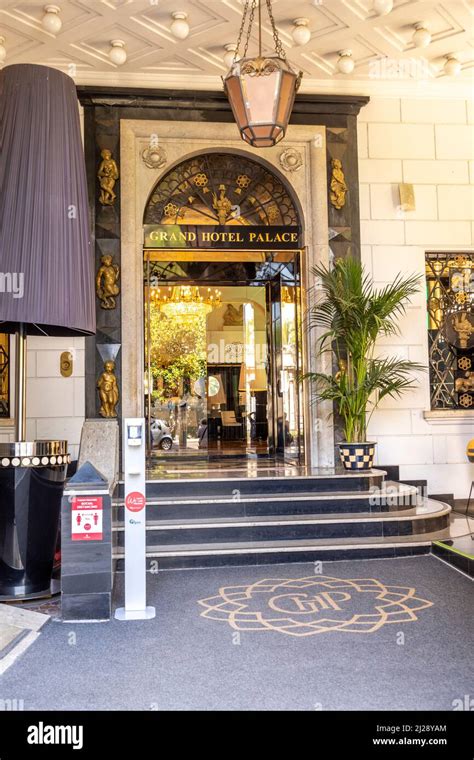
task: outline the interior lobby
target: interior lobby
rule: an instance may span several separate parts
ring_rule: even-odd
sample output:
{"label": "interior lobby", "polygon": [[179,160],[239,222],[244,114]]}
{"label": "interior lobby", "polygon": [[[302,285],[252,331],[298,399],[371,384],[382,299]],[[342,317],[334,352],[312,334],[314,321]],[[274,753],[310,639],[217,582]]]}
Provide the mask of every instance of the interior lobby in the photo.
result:
{"label": "interior lobby", "polygon": [[[192,0],[62,0],[0,1],[0,713],[55,712],[158,711],[296,711],[300,713],[405,713],[403,734],[410,744],[409,721],[427,724],[426,742],[453,748],[463,729],[457,714],[473,711],[474,494],[474,16],[467,0]],[[371,723],[360,748],[370,750],[382,730]],[[434,728],[450,718],[456,727],[449,735]],[[444,713],[440,720],[415,718],[425,711]]]}

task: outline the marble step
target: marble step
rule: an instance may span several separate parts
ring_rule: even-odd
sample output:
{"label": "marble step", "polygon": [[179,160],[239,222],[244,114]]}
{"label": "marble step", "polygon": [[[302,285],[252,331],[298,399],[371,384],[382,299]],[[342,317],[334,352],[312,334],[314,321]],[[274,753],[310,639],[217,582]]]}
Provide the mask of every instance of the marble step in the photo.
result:
{"label": "marble step", "polygon": [[[433,541],[449,537],[449,530],[445,529],[420,536],[408,536],[393,538],[341,538],[336,541],[328,539],[299,540],[290,542],[270,541],[258,543],[248,542],[241,542],[222,544],[203,544],[162,546],[156,545],[147,548],[147,571],[186,568],[200,568],[230,565],[261,565],[300,562],[333,561],[359,559],[376,559],[411,556],[430,553]],[[123,549],[118,548],[114,555],[114,562],[117,572],[124,572],[124,558]]]}
{"label": "marble step", "polygon": [[[415,507],[399,511],[372,513],[341,513],[290,515],[265,515],[258,517],[246,517],[175,520],[147,520],[147,545],[167,546],[177,544],[215,544],[243,542],[285,541],[290,542],[303,539],[335,539],[353,537],[391,537],[405,535],[419,535],[447,528],[451,506],[427,498]],[[117,546],[124,546],[124,522],[116,522],[113,527]]]}
{"label": "marble step", "polygon": [[[267,493],[263,495],[248,495],[210,496],[179,497],[172,499],[156,499],[152,498],[147,500],[147,520],[161,520],[230,517],[244,517],[270,515],[285,515],[371,512],[375,513],[397,511],[411,508],[417,504],[419,499],[416,487],[390,481],[386,481],[381,489],[375,486],[372,492],[361,492],[349,493],[345,492],[321,493],[317,492],[287,493]],[[114,502],[116,520],[121,521],[124,516],[123,498],[117,498]]]}
{"label": "marble step", "polygon": [[[302,474],[295,468],[288,468],[282,475],[279,470],[275,475],[260,474],[256,472],[255,477],[241,476],[222,477],[218,469],[215,477],[203,476],[199,473],[192,477],[187,473],[181,479],[171,470],[169,479],[162,478],[146,481],[146,495],[149,500],[158,499],[208,497],[231,497],[237,493],[241,496],[254,495],[300,493],[330,493],[343,491],[347,493],[366,491],[382,486],[386,472],[374,469],[364,472],[346,473],[335,473],[331,471],[320,471],[316,474]],[[116,491],[116,497],[123,497],[124,489],[124,481],[119,481]]]}

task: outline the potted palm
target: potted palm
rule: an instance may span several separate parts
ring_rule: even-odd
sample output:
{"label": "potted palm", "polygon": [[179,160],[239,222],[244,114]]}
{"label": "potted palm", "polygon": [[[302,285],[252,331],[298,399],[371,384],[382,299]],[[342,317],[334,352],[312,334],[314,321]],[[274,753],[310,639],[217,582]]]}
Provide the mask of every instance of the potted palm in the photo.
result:
{"label": "potted palm", "polygon": [[313,383],[317,399],[332,401],[342,420],[345,440],[338,443],[341,460],[347,470],[370,469],[373,464],[375,443],[367,440],[367,427],[374,412],[385,397],[399,397],[402,393],[415,387],[413,373],[426,369],[423,365],[395,357],[381,358],[375,354],[376,342],[380,337],[399,333],[398,318],[404,313],[411,298],[419,290],[419,277],[414,275],[407,278],[398,275],[392,283],[377,289],[361,263],[351,258],[337,260],[332,270],[320,265],[312,270],[320,285],[316,302],[310,310],[308,324],[309,329],[318,329],[317,345],[320,352],[332,351],[339,367],[334,375],[315,371],[303,376]]}

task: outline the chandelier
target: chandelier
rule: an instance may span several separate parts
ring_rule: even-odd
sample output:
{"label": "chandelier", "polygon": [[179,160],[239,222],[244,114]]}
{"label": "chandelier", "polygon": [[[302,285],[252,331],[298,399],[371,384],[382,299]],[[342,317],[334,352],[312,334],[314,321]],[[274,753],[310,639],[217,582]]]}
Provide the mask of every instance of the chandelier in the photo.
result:
{"label": "chandelier", "polygon": [[222,295],[221,290],[208,288],[200,288],[197,286],[186,286],[170,286],[163,290],[159,287],[151,288],[150,293],[151,302],[159,308],[167,317],[180,317],[185,318],[192,317],[205,316],[222,304]]}
{"label": "chandelier", "polygon": [[[233,62],[229,72],[223,81],[224,89],[229,101],[243,140],[255,147],[270,147],[277,143],[284,137],[294,103],[295,95],[301,81],[302,73],[296,74],[288,62],[274,22],[271,0],[265,0],[274,41],[275,53],[267,56],[262,56],[262,37],[261,0],[245,0],[244,10]],[[246,57],[256,11],[258,11],[258,57]],[[239,50],[244,35],[243,52],[240,58]]]}

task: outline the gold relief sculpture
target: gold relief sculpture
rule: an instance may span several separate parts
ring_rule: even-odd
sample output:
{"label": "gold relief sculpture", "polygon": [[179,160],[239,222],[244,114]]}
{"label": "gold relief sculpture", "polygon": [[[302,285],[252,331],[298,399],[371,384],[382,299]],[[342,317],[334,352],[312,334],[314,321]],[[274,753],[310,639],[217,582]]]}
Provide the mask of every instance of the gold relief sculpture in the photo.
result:
{"label": "gold relief sculpture", "polygon": [[108,418],[117,418],[117,413],[116,408],[119,401],[119,393],[117,380],[114,372],[115,368],[115,362],[111,360],[107,360],[104,364],[104,371],[100,376],[97,383],[101,405],[98,413],[103,417]]}
{"label": "gold relief sculpture", "polygon": [[474,393],[474,371],[466,371],[464,377],[456,378],[455,383],[455,392],[460,393],[468,392]]}
{"label": "gold relief sculpture", "polygon": [[225,225],[229,214],[232,209],[232,203],[226,196],[226,189],[224,184],[219,184],[219,198],[215,192],[213,194],[213,208],[217,211],[218,223],[221,226]]}
{"label": "gold relief sculpture", "polygon": [[330,186],[331,191],[330,196],[330,200],[332,204],[336,209],[340,209],[344,207],[346,200],[347,187],[341,161],[338,159],[332,159],[331,164],[332,172]]}
{"label": "gold relief sculpture", "polygon": [[452,323],[454,331],[457,333],[459,341],[459,345],[461,349],[466,349],[471,336],[474,332],[474,327],[471,323],[467,313],[464,311],[454,316]]}
{"label": "gold relief sculpture", "polygon": [[115,161],[112,157],[111,151],[107,149],[102,149],[101,154],[102,160],[97,175],[101,189],[100,193],[99,200],[102,205],[113,205],[116,199],[116,194],[114,191],[115,184],[119,177],[119,173],[117,165]]}
{"label": "gold relief sculpture", "polygon": [[347,362],[346,360],[341,358],[338,362],[338,370],[335,374],[334,376],[335,380],[339,383],[343,374],[345,374],[347,370]]}
{"label": "gold relief sculpture", "polygon": [[113,263],[113,257],[110,255],[105,255],[101,257],[101,265],[96,276],[96,292],[101,304],[101,308],[108,310],[116,308],[116,297],[120,292],[118,282],[120,275],[120,271],[119,266]]}

